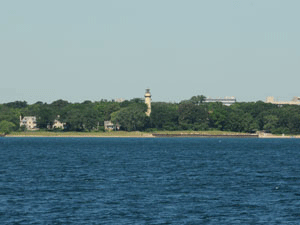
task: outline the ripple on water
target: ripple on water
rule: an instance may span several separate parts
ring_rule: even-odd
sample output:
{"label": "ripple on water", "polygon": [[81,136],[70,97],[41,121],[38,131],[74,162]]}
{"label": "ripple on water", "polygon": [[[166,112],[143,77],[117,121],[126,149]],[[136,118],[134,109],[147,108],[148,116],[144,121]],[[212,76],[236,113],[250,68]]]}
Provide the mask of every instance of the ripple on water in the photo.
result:
{"label": "ripple on water", "polygon": [[178,138],[164,139],[120,138],[112,139],[100,138],[3,138],[0,144],[0,224],[197,224],[297,224],[299,220],[300,196],[299,188],[300,180],[300,165],[298,161],[300,154],[298,150],[300,140],[225,139],[220,142],[216,139]]}

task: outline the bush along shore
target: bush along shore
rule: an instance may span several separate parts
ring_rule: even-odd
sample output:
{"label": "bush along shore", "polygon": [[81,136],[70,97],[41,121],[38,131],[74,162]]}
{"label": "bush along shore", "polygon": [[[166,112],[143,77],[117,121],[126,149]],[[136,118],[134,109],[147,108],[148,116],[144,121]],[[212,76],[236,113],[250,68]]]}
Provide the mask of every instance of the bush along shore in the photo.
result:
{"label": "bush along shore", "polygon": [[[289,105],[279,106],[269,103],[265,103],[261,101],[255,102],[234,103],[230,106],[226,106],[221,103],[205,103],[205,96],[199,95],[178,103],[152,102],[150,116],[146,116],[147,107],[143,99],[135,98],[128,101],[118,102],[103,100],[93,102],[89,101],[85,101],[81,103],[72,103],[62,100],[55,101],[50,104],[41,102],[37,102],[31,105],[23,101],[19,101],[2,104],[0,104],[0,134],[5,134],[20,135],[13,132],[26,132],[26,128],[20,125],[20,117],[29,116],[34,116],[36,119],[36,125],[40,132],[45,132],[54,128],[54,121],[58,120],[64,125],[63,132],[50,132],[43,135],[50,136],[112,136],[116,133],[104,132],[104,121],[110,121],[117,126],[114,127],[127,134],[120,133],[116,136],[138,136],[138,133],[131,132],[142,132],[148,135],[167,132],[191,133],[204,132],[231,132],[253,134],[260,132],[262,137],[297,137],[300,133],[300,106],[296,105]],[[32,135],[27,130],[26,136]]]}

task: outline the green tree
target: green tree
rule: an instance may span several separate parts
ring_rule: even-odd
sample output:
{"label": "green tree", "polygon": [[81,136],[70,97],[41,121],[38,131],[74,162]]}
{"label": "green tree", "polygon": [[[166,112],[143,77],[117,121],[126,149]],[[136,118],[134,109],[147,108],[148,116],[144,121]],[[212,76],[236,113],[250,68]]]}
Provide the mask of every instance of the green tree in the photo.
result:
{"label": "green tree", "polygon": [[114,114],[113,115],[112,122],[116,124],[117,123],[121,125],[121,129],[123,130],[130,131],[135,131],[139,130],[140,131],[145,129],[148,121],[147,122],[148,118],[145,113],[147,108],[146,104],[134,104],[129,107],[123,108],[118,111],[118,113]]}
{"label": "green tree", "polygon": [[275,115],[268,115],[264,116],[264,125],[263,129],[268,132],[270,132],[274,131],[274,130],[277,126],[278,121],[278,117]]}
{"label": "green tree", "polygon": [[[60,110],[69,105],[70,103],[67,101],[61,99],[53,102],[52,102],[50,106],[54,108],[56,110]],[[59,112],[56,112],[56,114],[59,114]]]}
{"label": "green tree", "polygon": [[83,112],[83,124],[84,128],[88,130],[89,131],[97,129],[98,123],[99,122],[98,118],[98,114],[96,110],[92,107],[86,107]]}
{"label": "green tree", "polygon": [[75,104],[68,106],[62,114],[61,116],[62,122],[64,122],[66,123],[66,127],[65,129],[69,131],[83,131],[84,129],[84,120],[83,111],[81,108],[80,104]]}
{"label": "green tree", "polygon": [[272,133],[285,133],[296,134],[300,133],[300,108],[299,106],[291,105],[288,105],[278,108],[274,114],[278,117],[278,121],[276,125],[272,130]]}
{"label": "green tree", "polygon": [[157,103],[153,103],[152,106],[152,110],[150,115],[151,127],[162,130],[174,130],[178,129],[178,117],[179,115],[178,110],[178,106],[179,105],[170,103],[159,102]]}
{"label": "green tree", "polygon": [[209,103],[209,123],[211,128],[215,128],[219,130],[224,130],[225,125],[228,118],[228,112],[229,108],[221,103],[219,102],[215,102],[217,103]]}
{"label": "green tree", "polygon": [[40,106],[38,111],[35,115],[37,118],[37,127],[43,129],[45,129],[49,127],[47,126],[52,126],[54,121],[56,117],[57,116],[55,111],[54,110],[50,105],[45,104]]}
{"label": "green tree", "polygon": [[98,115],[98,119],[103,126],[103,122],[111,119],[110,117],[111,113],[118,111],[120,108],[120,103],[114,102],[99,102],[94,105],[95,110],[96,110]]}
{"label": "green tree", "polygon": [[8,107],[5,105],[0,105],[0,121],[5,120],[9,122],[12,122],[17,128],[19,124],[20,123],[20,119],[21,109],[17,108],[12,108]]}
{"label": "green tree", "polygon": [[189,101],[193,104],[201,104],[205,102],[206,98],[204,95],[199,95],[191,97],[191,99]]}
{"label": "green tree", "polygon": [[190,103],[181,103],[183,104],[179,104],[179,109],[178,107],[179,115],[179,119],[178,117],[179,125],[180,127],[185,130],[207,130],[208,128],[208,120],[209,122],[208,113],[208,108],[207,104],[203,105],[197,105]]}
{"label": "green tree", "polygon": [[26,108],[28,105],[26,101],[14,101],[16,102],[12,102],[4,104],[5,105],[8,107],[13,108]]}
{"label": "green tree", "polygon": [[8,134],[14,130],[16,129],[16,125],[14,123],[4,120],[3,119],[0,123],[0,132],[3,134]]}
{"label": "green tree", "polygon": [[235,110],[230,110],[230,112],[228,114],[227,120],[226,120],[224,128],[228,131],[241,132],[253,132],[257,131],[259,127],[257,123],[251,115],[250,113],[246,113],[239,109],[233,109]]}

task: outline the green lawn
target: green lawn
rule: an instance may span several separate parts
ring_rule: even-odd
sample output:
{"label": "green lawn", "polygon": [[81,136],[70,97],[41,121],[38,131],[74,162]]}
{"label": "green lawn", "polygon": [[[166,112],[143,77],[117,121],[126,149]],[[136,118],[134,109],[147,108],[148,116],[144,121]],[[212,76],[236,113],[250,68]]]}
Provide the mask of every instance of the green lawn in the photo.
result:
{"label": "green lawn", "polygon": [[153,132],[151,133],[164,134],[197,134],[214,135],[238,135],[249,134],[247,133],[232,132],[224,131],[213,130],[209,131],[159,131]]}
{"label": "green lawn", "polygon": [[18,136],[34,137],[38,136],[43,137],[150,137],[152,133],[157,134],[196,134],[217,135],[242,135],[247,133],[230,132],[224,131],[165,131],[143,132],[136,131],[132,132],[121,131],[99,132],[65,132],[43,131],[25,131],[23,132],[13,132],[7,136],[15,137]]}
{"label": "green lawn", "polygon": [[123,137],[138,137],[149,136],[150,134],[151,133],[139,132],[130,132],[122,131],[102,132],[63,132],[43,131],[28,131],[24,132],[13,132],[10,134],[6,136],[11,137],[9,136],[14,137],[19,136],[19,137],[23,136],[30,137],[39,137],[37,136],[44,137],[116,137],[114,136]]}

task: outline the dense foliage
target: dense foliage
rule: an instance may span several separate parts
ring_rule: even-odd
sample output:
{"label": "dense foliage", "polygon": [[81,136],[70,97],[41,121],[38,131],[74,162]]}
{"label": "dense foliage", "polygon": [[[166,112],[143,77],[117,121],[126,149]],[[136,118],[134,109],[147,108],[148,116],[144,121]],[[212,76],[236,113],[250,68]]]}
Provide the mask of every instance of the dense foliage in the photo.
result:
{"label": "dense foliage", "polygon": [[230,106],[225,106],[220,103],[205,103],[205,96],[199,96],[194,96],[190,99],[177,103],[152,102],[152,111],[150,117],[145,114],[147,107],[143,99],[136,98],[129,101],[125,101],[121,103],[103,100],[95,102],[87,101],[80,103],[72,103],[62,100],[55,101],[50,104],[40,102],[30,105],[25,102],[18,101],[0,105],[0,133],[8,133],[15,130],[21,130],[19,123],[20,121],[20,116],[36,116],[38,129],[49,129],[59,114],[60,121],[66,124],[65,131],[104,131],[104,121],[110,120],[114,123],[120,125],[120,130],[132,131],[171,130],[214,130],[244,132],[251,132],[262,131],[273,133],[300,134],[300,106],[294,105],[289,105],[279,106],[262,102],[236,103]]}

